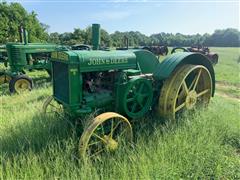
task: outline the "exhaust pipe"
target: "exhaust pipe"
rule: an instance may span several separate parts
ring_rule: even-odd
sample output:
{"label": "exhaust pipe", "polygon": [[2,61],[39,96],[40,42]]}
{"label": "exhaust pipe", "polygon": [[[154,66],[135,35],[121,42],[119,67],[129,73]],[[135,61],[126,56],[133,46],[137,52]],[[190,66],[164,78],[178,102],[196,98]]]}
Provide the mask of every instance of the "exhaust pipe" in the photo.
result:
{"label": "exhaust pipe", "polygon": [[92,24],[92,42],[93,50],[99,50],[100,46],[100,41],[101,37],[100,32],[100,24]]}

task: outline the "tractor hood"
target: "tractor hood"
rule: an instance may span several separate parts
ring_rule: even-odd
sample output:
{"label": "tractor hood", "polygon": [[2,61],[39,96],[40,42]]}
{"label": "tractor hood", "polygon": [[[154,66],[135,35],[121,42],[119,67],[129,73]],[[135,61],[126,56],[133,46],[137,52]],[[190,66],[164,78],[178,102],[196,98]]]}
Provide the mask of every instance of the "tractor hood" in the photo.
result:
{"label": "tractor hood", "polygon": [[94,50],[90,51],[80,50],[75,50],[71,51],[63,51],[53,52],[51,57],[53,61],[57,61],[62,62],[68,64],[78,64],[80,72],[104,71],[118,69],[135,69],[137,66],[136,57],[135,53],[134,53],[130,51],[108,51]]}

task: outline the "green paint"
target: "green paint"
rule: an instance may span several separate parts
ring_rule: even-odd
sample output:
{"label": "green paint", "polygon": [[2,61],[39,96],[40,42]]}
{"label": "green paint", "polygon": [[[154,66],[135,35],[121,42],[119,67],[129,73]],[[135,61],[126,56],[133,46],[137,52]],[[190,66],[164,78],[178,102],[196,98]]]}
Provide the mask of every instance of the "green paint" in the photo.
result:
{"label": "green paint", "polygon": [[179,52],[171,55],[162,61],[162,63],[158,64],[156,69],[153,74],[154,78],[158,79],[159,80],[163,80],[169,77],[176,67],[185,64],[190,64],[201,65],[206,66],[210,73],[211,73],[212,79],[213,88],[212,95],[213,97],[215,90],[215,75],[213,67],[211,62],[203,55],[199,53],[183,52]]}
{"label": "green paint", "polygon": [[215,85],[214,72],[212,65],[206,57],[200,54],[192,53],[176,53],[168,57],[161,63],[155,55],[148,51],[139,49],[125,50],[111,50],[107,51],[99,50],[100,38],[100,25],[93,25],[92,29],[93,35],[93,50],[86,51],[86,50],[59,51],[52,53],[53,81],[53,94],[55,98],[59,103],[63,104],[64,108],[74,116],[79,116],[93,112],[97,109],[104,111],[109,111],[118,112],[132,118],[138,118],[143,116],[156,105],[161,90],[161,86],[168,77],[172,74],[176,67],[185,64],[200,64],[206,66],[212,75],[213,81],[213,86]]}
{"label": "green paint", "polygon": [[32,54],[39,53],[46,53],[56,51],[57,45],[53,44],[49,44],[31,43],[26,44],[18,43],[7,43],[6,46],[8,57],[8,61],[10,68],[11,72],[16,73],[20,73],[25,69],[44,69],[48,67],[49,67],[50,62],[45,60],[41,61],[42,60],[38,60],[33,64],[29,63],[30,59],[31,61]]}

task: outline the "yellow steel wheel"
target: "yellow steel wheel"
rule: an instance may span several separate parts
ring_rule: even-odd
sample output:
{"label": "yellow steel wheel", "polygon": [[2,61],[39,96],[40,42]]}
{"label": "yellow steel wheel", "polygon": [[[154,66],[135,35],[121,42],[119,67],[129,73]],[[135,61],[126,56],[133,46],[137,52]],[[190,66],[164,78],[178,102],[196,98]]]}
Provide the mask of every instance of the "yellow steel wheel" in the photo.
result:
{"label": "yellow steel wheel", "polygon": [[117,150],[121,144],[123,144],[126,142],[131,142],[132,140],[132,129],[131,125],[127,119],[123,116],[119,114],[112,112],[107,112],[102,114],[101,114],[93,119],[93,121],[87,126],[82,135],[79,142],[79,148],[80,156],[83,158],[95,158],[99,157],[102,153],[107,152],[113,152]]}
{"label": "yellow steel wheel", "polygon": [[161,116],[166,118],[175,119],[176,115],[186,110],[190,110],[194,108],[198,105],[207,105],[211,97],[212,89],[212,79],[210,74],[207,68],[201,65],[193,65],[187,64],[182,66],[175,70],[173,74],[165,81],[161,90],[159,101],[159,105],[158,109]]}
{"label": "yellow steel wheel", "polygon": [[0,77],[0,85],[5,83],[9,83],[11,79],[11,77],[5,74],[1,74]]}
{"label": "yellow steel wheel", "polygon": [[14,87],[16,91],[16,92],[20,93],[25,91],[29,91],[31,88],[31,84],[28,80],[24,79],[20,79],[16,81]]}
{"label": "yellow steel wheel", "polygon": [[10,80],[9,85],[9,89],[11,93],[21,93],[25,91],[30,91],[32,88],[33,84],[32,79],[25,75],[18,75],[14,77]]}
{"label": "yellow steel wheel", "polygon": [[42,112],[46,115],[56,115],[63,116],[63,108],[61,104],[60,104],[56,101],[55,101],[53,96],[49,96],[44,103],[42,108]]}

